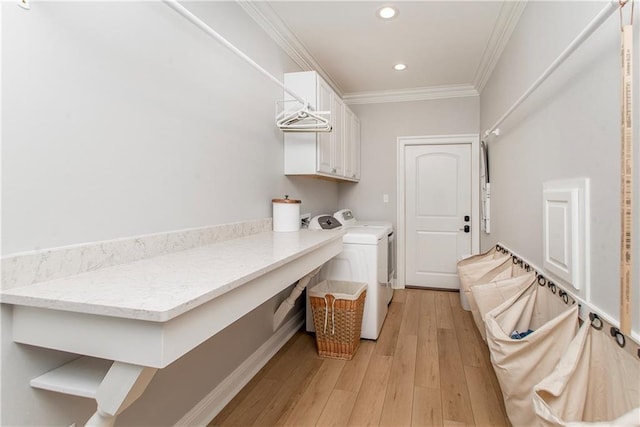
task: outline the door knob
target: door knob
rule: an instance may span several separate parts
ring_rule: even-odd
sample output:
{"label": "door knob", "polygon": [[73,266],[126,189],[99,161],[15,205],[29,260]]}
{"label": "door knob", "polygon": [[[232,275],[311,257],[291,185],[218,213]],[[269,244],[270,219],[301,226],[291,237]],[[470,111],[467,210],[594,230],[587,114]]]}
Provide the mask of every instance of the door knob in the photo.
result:
{"label": "door knob", "polygon": [[465,225],[464,227],[459,229],[459,231],[464,231],[465,233],[469,233],[470,231],[470,227],[469,225]]}

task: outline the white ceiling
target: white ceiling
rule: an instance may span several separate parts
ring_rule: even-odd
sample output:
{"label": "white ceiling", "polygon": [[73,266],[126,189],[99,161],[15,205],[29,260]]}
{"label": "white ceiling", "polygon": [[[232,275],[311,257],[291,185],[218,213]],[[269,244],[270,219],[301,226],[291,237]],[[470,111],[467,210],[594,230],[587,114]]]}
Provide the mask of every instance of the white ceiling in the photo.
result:
{"label": "white ceiling", "polygon": [[[399,1],[394,3],[400,14],[387,22],[376,16],[377,9],[390,3],[375,1],[298,1],[240,2],[250,15],[305,69],[315,69],[348,101],[353,103],[382,98],[398,98],[415,99],[476,94],[481,90],[523,9],[525,2],[505,1]],[[408,68],[401,72],[395,71],[392,66],[399,62],[407,64]]]}

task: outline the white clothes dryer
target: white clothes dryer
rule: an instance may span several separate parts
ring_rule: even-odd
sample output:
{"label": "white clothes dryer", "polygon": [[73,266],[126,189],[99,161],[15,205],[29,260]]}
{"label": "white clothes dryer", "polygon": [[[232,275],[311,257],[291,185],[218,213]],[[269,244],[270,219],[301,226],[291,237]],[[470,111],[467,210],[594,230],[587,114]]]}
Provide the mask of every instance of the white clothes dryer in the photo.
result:
{"label": "white clothes dryer", "polygon": [[387,221],[361,221],[356,219],[351,209],[342,209],[332,214],[340,223],[342,225],[346,227],[358,227],[362,226],[367,227],[373,227],[386,229],[388,233],[393,233],[393,226],[391,222]]}

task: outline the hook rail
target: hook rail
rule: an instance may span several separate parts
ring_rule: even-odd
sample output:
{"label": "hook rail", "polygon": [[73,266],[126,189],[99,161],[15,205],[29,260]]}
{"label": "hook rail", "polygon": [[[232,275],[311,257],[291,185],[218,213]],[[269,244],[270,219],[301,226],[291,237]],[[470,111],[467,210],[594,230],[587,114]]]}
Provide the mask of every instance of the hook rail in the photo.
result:
{"label": "hook rail", "polygon": [[[495,244],[496,251],[510,256],[513,264],[517,265],[526,270],[527,266],[534,272],[538,285],[547,289],[555,295],[562,299],[563,303],[573,305],[577,303],[582,310],[583,305],[568,292],[547,278],[528,262],[512,252],[501,244]],[[620,347],[627,348],[630,353],[640,358],[640,344],[630,336],[626,336],[622,331],[613,325],[609,321],[605,321],[601,316],[591,310],[588,315],[591,327],[598,330],[602,330],[606,324],[610,326],[609,334]],[[627,346],[628,343],[632,343],[632,346]]]}

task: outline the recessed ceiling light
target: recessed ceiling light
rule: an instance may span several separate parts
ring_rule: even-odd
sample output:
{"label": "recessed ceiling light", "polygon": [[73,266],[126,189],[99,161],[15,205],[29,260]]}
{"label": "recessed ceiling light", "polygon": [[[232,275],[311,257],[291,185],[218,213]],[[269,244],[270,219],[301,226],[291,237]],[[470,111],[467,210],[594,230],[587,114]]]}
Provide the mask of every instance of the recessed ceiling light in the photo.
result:
{"label": "recessed ceiling light", "polygon": [[389,6],[384,6],[379,9],[378,8],[377,14],[380,18],[385,19],[389,19],[393,18],[398,15],[398,11],[396,8]]}
{"label": "recessed ceiling light", "polygon": [[395,64],[393,68],[397,71],[404,71],[407,67],[406,65],[402,63]]}

